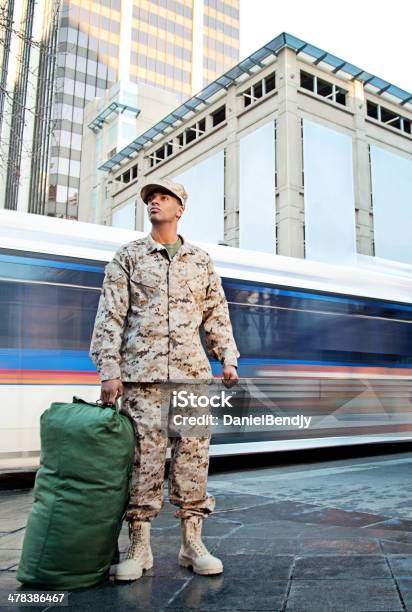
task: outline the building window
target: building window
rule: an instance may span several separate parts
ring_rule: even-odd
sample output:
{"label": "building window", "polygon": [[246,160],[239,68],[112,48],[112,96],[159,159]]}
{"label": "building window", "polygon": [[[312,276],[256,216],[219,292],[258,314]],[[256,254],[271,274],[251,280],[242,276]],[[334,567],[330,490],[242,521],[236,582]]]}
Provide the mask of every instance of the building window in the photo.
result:
{"label": "building window", "polygon": [[367,101],[367,115],[374,118],[374,119],[379,120],[379,106],[369,101]]}
{"label": "building window", "polygon": [[260,98],[262,97],[262,93],[261,82],[254,85],[252,86],[247,90],[243,93],[244,101],[244,105],[245,107],[250,105],[254,103]]}
{"label": "building window", "polygon": [[396,128],[400,130],[400,117],[398,114],[391,111],[383,107],[381,107],[381,121],[386,124]]}
{"label": "building window", "polygon": [[188,128],[185,133],[185,144],[189,144],[191,142],[196,139],[197,135],[197,132],[196,132],[194,127],[190,127],[192,128]]}
{"label": "building window", "polygon": [[315,75],[308,73],[304,71],[300,71],[300,86],[303,88],[313,92],[320,96],[345,106],[346,104],[346,96],[348,91],[340,87],[323,79],[319,78]]}
{"label": "building window", "polygon": [[276,85],[275,73],[274,72],[264,79],[265,87],[265,93],[269,93],[275,89]]}
{"label": "building window", "polygon": [[198,122],[192,126],[186,129],[184,133],[185,135],[185,140],[184,144],[188,144],[198,138],[205,133],[206,125],[205,117]]}
{"label": "building window", "polygon": [[169,141],[163,145],[153,153],[149,155],[150,165],[152,167],[156,165],[168,157],[173,154],[173,142]]}
{"label": "building window", "polygon": [[384,107],[380,105],[367,100],[367,116],[406,133],[411,135],[411,121],[395,112]]}
{"label": "building window", "polygon": [[276,82],[275,79],[275,71],[269,75],[260,81],[259,81],[246,90],[242,94],[244,102],[244,107],[246,107],[256,102],[256,101],[275,89]]}
{"label": "building window", "polygon": [[253,88],[254,90],[254,94],[255,98],[259,99],[260,98],[263,96],[263,82],[261,81],[257,83],[256,83]]}
{"label": "building window", "polygon": [[317,84],[316,93],[319,95],[328,99],[333,99],[333,85],[330,83],[319,78],[317,78]]}
{"label": "building window", "polygon": [[310,91],[315,92],[315,79],[314,75],[301,71],[300,74],[300,86]]}
{"label": "building window", "polygon": [[155,152],[149,155],[150,165],[152,167],[164,160],[164,152],[163,147]]}
{"label": "building window", "polygon": [[[206,118],[203,118],[186,129],[175,137],[175,143],[171,140],[149,155],[148,157],[150,161],[150,167],[153,167],[170,156],[178,150],[182,149],[186,145],[192,142],[201,136],[206,133]],[[222,111],[222,109],[218,109],[217,113]]]}
{"label": "building window", "polygon": [[56,185],[49,185],[49,193],[48,197],[49,201],[56,201]]}
{"label": "building window", "polygon": [[346,104],[346,91],[340,88],[335,86],[335,101],[340,104],[345,106]]}
{"label": "building window", "polygon": [[127,169],[126,171],[119,175],[114,178],[115,181],[126,184],[133,180],[137,178],[138,170],[138,166],[136,163],[135,165]]}
{"label": "building window", "polygon": [[225,121],[226,117],[226,108],[224,104],[223,106],[218,109],[213,113],[211,114],[212,120],[212,126],[214,127]]}
{"label": "building window", "polygon": [[246,107],[253,103],[255,100],[253,97],[253,95],[252,88],[250,88],[246,90],[242,93],[244,100],[244,106]]}

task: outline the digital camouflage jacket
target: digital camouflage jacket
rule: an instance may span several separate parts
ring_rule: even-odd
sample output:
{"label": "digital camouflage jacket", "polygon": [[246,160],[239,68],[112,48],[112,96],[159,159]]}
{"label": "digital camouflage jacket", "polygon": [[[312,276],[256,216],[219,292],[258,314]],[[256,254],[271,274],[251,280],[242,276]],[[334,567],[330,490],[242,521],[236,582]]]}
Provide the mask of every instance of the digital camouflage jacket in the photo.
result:
{"label": "digital camouflage jacket", "polygon": [[123,246],[116,252],[112,261],[107,264],[91,342],[90,355],[97,368],[101,381],[118,378],[130,382],[160,382],[168,380],[207,379],[211,378],[211,367],[200,340],[199,329],[203,323],[208,351],[224,365],[237,365],[238,352],[233,336],[227,303],[220,278],[215,271],[209,254],[182,239],[182,245],[171,261],[164,246],[154,240],[150,234],[146,237],[133,241]]}

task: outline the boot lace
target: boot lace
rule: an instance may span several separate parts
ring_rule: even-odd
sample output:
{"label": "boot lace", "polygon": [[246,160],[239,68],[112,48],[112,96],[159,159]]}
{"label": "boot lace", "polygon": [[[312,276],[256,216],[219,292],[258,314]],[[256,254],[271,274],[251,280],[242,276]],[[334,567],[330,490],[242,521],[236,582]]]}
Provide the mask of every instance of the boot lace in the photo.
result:
{"label": "boot lace", "polygon": [[146,543],[143,537],[143,531],[141,527],[130,529],[130,534],[131,540],[128,551],[127,559],[136,558],[141,553],[143,553],[146,547]]}
{"label": "boot lace", "polygon": [[210,554],[206,547],[202,541],[203,540],[190,540],[188,543],[191,548],[200,556],[206,555]]}

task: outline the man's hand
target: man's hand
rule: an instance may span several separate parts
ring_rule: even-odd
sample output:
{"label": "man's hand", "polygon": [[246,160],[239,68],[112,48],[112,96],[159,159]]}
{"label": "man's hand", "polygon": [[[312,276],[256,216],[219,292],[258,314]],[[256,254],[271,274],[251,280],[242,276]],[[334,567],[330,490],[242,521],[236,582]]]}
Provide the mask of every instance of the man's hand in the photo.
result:
{"label": "man's hand", "polygon": [[237,372],[236,367],[231,365],[225,365],[223,371],[223,384],[228,388],[230,388],[235,385],[238,381],[239,380]]}
{"label": "man's hand", "polygon": [[105,404],[110,405],[114,405],[117,398],[123,394],[123,386],[120,378],[109,380],[103,381],[101,385],[101,401]]}

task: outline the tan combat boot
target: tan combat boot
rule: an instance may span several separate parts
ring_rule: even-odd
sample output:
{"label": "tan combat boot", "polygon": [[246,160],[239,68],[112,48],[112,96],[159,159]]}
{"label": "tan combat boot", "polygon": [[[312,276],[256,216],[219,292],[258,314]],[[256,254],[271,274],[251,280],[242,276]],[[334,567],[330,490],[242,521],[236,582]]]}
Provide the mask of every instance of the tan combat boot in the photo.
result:
{"label": "tan combat boot", "polygon": [[182,519],[181,523],[182,537],[182,543],[178,558],[179,564],[183,567],[187,567],[191,566],[194,572],[201,575],[208,575],[219,574],[223,572],[223,565],[221,560],[210,554],[201,539],[201,532],[203,519],[199,516],[191,516],[190,518]]}
{"label": "tan combat boot", "polygon": [[137,580],[142,576],[143,570],[147,570],[153,567],[153,557],[150,545],[150,522],[131,521],[129,524],[129,533],[130,543],[126,559],[115,567],[115,580]]}

